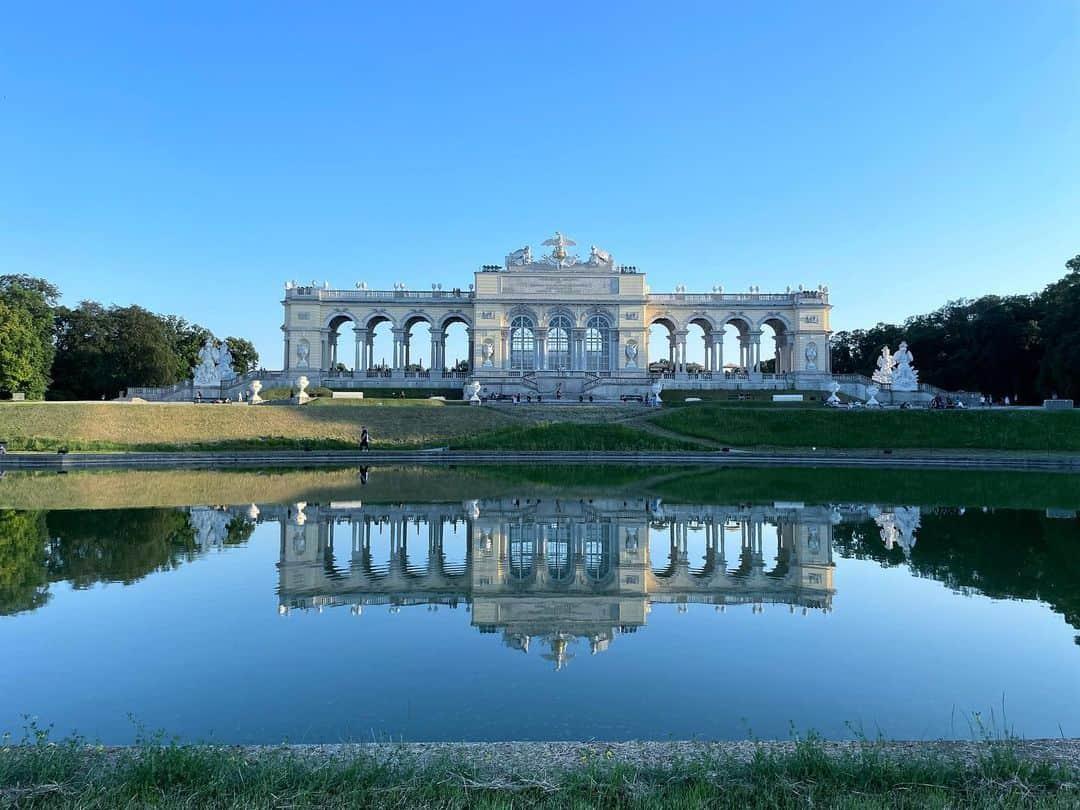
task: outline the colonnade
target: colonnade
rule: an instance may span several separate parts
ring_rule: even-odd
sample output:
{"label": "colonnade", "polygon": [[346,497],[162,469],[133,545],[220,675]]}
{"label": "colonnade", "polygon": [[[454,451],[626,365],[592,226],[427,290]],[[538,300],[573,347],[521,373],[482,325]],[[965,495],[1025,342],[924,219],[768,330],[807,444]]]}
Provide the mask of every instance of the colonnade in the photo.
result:
{"label": "colonnade", "polygon": [[[414,363],[440,371],[448,369],[446,354],[446,331],[431,325],[430,349],[426,356],[415,352],[411,333],[412,327],[391,327],[392,347],[389,368],[390,372],[403,372]],[[353,369],[358,373],[381,370],[382,366],[374,355],[375,328],[354,327]],[[326,358],[321,371],[331,371],[341,362],[339,351],[340,334],[336,329],[326,328],[321,331],[322,348],[321,357]],[[466,326],[467,341],[471,358],[473,344],[471,330]]]}

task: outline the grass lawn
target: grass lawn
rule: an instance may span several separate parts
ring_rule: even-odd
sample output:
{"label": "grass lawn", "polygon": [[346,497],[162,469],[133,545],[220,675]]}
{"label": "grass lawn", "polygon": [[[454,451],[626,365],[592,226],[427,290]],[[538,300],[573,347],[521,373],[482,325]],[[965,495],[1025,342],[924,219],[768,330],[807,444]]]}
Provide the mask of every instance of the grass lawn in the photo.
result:
{"label": "grass lawn", "polygon": [[1037,410],[937,411],[838,411],[825,408],[722,401],[685,404],[655,412],[635,404],[479,406],[435,400],[319,400],[302,407],[279,405],[267,406],[97,403],[7,403],[0,406],[0,438],[12,450],[134,450],[355,449],[361,426],[368,426],[375,448],[449,447],[482,450],[676,451],[709,449],[723,445],[737,447],[951,449],[1050,451],[1080,451],[1080,411],[1050,412]]}
{"label": "grass lawn", "polygon": [[514,423],[503,411],[431,400],[317,400],[306,406],[275,406],[95,403],[10,403],[0,406],[0,441],[7,441],[9,449],[52,450],[64,445],[73,450],[170,449],[216,446],[229,449],[310,446],[314,448],[356,448],[361,426],[368,426],[375,447],[407,447],[444,444],[449,438],[491,431]]}
{"label": "grass lawn", "polygon": [[664,411],[652,418],[655,424],[671,431],[737,447],[901,448],[917,448],[1054,451],[1080,451],[1080,411],[1005,410],[932,411],[928,410],[835,410],[826,408],[789,410],[748,408],[738,409],[703,403]]}
{"label": "grass lawn", "polygon": [[749,808],[843,807],[848,808],[949,808],[1076,807],[1078,768],[1022,758],[1009,742],[987,743],[966,757],[919,747],[901,754],[871,743],[838,752],[810,739],[784,751],[759,746],[748,759],[705,747],[681,756],[665,756],[662,747],[648,764],[621,761],[602,746],[580,749],[572,761],[550,767],[499,768],[469,757],[454,756],[453,748],[424,760],[404,749],[397,752],[298,753],[285,748],[251,752],[240,748],[144,744],[133,749],[106,751],[75,740],[52,745],[42,742],[0,748],[0,803],[23,807],[324,807],[552,808],[573,807],[660,808],[678,807]]}

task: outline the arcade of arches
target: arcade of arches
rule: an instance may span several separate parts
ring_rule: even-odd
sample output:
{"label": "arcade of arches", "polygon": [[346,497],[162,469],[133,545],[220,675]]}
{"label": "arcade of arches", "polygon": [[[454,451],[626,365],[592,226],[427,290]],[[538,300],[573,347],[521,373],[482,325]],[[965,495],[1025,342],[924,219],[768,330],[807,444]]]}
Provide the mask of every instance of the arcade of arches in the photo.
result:
{"label": "arcade of arches", "polygon": [[[502,265],[484,265],[466,288],[411,291],[398,284],[394,290],[338,289],[289,283],[285,292],[284,355],[286,375],[337,376],[340,385],[433,385],[432,380],[475,379],[490,390],[508,393],[593,391],[602,397],[643,391],[657,375],[706,387],[742,386],[823,388],[830,377],[828,345],[830,306],[827,287],[764,294],[752,287],[749,292],[653,293],[637,267],[616,264],[609,254],[594,248],[584,261],[568,254],[573,242],[556,233],[552,255],[535,260],[529,247],[508,254]],[[447,334],[460,329],[463,358],[447,357]],[[375,352],[376,334],[386,341],[385,358]],[[690,363],[690,350],[703,361]],[[352,345],[345,348],[351,326]]]}

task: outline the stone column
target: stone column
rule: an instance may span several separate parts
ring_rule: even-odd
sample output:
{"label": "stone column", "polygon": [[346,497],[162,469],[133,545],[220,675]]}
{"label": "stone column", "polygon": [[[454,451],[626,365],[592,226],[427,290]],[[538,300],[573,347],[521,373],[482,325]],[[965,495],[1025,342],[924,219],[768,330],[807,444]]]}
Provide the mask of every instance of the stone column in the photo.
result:
{"label": "stone column", "polygon": [[585,370],[584,335],[584,329],[574,327],[571,331],[571,356],[570,365],[572,371],[580,371]]}
{"label": "stone column", "polygon": [[329,369],[329,330],[321,329],[320,348],[320,370],[325,371]]}
{"label": "stone column", "polygon": [[392,329],[394,350],[393,351],[392,372],[395,376],[403,375],[404,371],[405,349],[405,330],[398,328]]}
{"label": "stone column", "polygon": [[510,358],[511,349],[510,328],[501,330],[501,367],[504,369],[511,369],[511,356]]}
{"label": "stone column", "polygon": [[722,374],[724,369],[723,352],[723,340],[724,334],[723,329],[712,333],[712,358],[713,370]]}
{"label": "stone column", "polygon": [[473,332],[471,328],[467,326],[466,333],[468,352],[468,364],[469,372],[472,373],[477,366],[476,359],[476,347],[474,341]]}
{"label": "stone column", "polygon": [[366,370],[366,355],[367,337],[368,333],[366,329],[354,329],[355,347],[355,352],[354,373],[360,373]]}
{"label": "stone column", "polygon": [[609,331],[609,358],[608,371],[617,372],[620,367],[620,355],[619,357],[620,335],[619,330],[612,327]]}
{"label": "stone column", "polygon": [[546,367],[546,350],[547,328],[537,327],[535,330],[535,339],[537,354],[535,366],[536,370],[544,370]]}
{"label": "stone column", "polygon": [[287,332],[284,338],[284,358],[283,369],[286,371],[290,370],[292,366],[291,355],[291,340]]}
{"label": "stone column", "polygon": [[686,341],[688,332],[684,330],[677,332],[678,340],[678,347],[677,351],[678,363],[678,372],[685,374],[686,372]]}

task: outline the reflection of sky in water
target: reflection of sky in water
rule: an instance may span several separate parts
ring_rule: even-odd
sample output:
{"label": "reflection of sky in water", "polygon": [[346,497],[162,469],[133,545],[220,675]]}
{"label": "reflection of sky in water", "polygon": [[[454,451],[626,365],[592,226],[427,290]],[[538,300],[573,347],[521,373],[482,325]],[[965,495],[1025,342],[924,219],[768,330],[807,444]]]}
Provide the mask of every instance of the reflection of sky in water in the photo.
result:
{"label": "reflection of sky in water", "polygon": [[[441,547],[429,544],[427,522],[409,523],[404,535],[380,518],[370,524],[370,538],[341,515],[334,523],[334,548],[327,546],[329,527],[317,505],[307,507],[300,545],[283,507],[266,507],[246,544],[210,548],[174,570],[150,574],[131,585],[97,584],[82,591],[54,581],[44,608],[0,619],[0,643],[9,664],[0,670],[0,728],[19,730],[23,712],[109,742],[131,739],[130,711],[144,724],[195,739],[258,742],[391,738],[443,739],[787,737],[791,725],[844,737],[849,723],[868,733],[910,738],[969,735],[968,715],[1004,712],[1013,731],[1028,736],[1080,735],[1080,654],[1073,629],[1044,603],[958,593],[934,578],[913,576],[908,566],[842,557],[832,523],[725,520],[714,525],[625,509],[608,525],[569,517],[518,522],[482,505],[478,519],[441,523]],[[378,594],[350,592],[362,557],[373,576],[396,577],[392,558],[403,537],[408,557],[399,574],[416,582],[417,604],[395,607]],[[879,513],[863,509],[844,518],[868,548],[884,549],[883,539],[899,536],[892,560],[902,562],[911,538],[893,534]],[[652,571],[678,577],[681,554],[688,583],[714,577],[697,598],[666,603]],[[822,555],[833,562],[831,595],[826,582],[794,593],[785,584],[815,568]],[[739,589],[755,576],[776,590],[777,603],[739,604]],[[970,517],[955,513],[918,529],[918,544],[960,529]],[[611,634],[601,642],[558,629],[594,627],[597,615]],[[440,552],[446,588],[433,588],[424,578]],[[590,584],[574,595],[558,589],[575,575],[578,565]],[[657,589],[637,621],[631,610],[645,586]],[[290,590],[286,578],[295,563],[305,586]],[[641,586],[619,584],[625,576],[642,576]],[[490,538],[488,569],[479,561]],[[724,567],[717,563],[722,537]]]}

